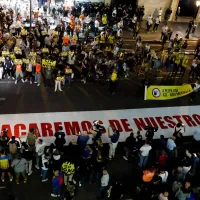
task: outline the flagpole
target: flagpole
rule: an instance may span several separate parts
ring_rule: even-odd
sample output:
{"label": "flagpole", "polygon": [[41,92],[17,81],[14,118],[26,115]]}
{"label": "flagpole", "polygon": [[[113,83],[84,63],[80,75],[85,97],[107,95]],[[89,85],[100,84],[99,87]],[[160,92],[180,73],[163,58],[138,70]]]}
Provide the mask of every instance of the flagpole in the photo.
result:
{"label": "flagpole", "polygon": [[147,85],[145,85],[144,92],[144,100],[146,100],[147,92]]}

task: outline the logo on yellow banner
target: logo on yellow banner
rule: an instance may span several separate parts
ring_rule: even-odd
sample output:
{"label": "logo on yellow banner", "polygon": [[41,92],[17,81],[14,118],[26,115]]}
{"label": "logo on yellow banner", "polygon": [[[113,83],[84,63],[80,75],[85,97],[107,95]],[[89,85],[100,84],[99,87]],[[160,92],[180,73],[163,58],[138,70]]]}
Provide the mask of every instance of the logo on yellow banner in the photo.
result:
{"label": "logo on yellow banner", "polygon": [[193,90],[190,84],[185,84],[187,85],[177,86],[149,86],[147,89],[146,96],[146,100],[167,100],[181,97],[189,94],[193,92]]}

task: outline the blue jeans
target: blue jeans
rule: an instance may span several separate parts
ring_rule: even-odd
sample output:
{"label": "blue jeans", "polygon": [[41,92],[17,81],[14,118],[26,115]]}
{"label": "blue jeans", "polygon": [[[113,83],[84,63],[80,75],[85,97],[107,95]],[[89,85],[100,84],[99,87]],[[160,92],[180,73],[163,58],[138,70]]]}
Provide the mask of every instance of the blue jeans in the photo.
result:
{"label": "blue jeans", "polygon": [[42,180],[45,180],[47,175],[48,170],[42,170],[44,169],[41,170]]}
{"label": "blue jeans", "polygon": [[41,74],[40,73],[36,73],[35,76],[35,83],[36,81],[39,85],[40,83],[40,78]]}
{"label": "blue jeans", "polygon": [[148,157],[149,156],[142,156],[141,154],[140,159],[139,166],[141,167],[145,167],[147,163]]}
{"label": "blue jeans", "polygon": [[71,79],[71,77],[66,77],[65,80],[65,85],[67,85],[68,89],[70,87]]}
{"label": "blue jeans", "polygon": [[52,188],[52,193],[55,195],[60,195],[61,193],[61,187],[57,188]]}
{"label": "blue jeans", "polygon": [[193,160],[193,166],[194,170],[195,170],[200,161],[200,158],[198,157],[194,157]]}
{"label": "blue jeans", "polygon": [[106,186],[100,186],[98,193],[98,197],[103,197],[103,195],[106,189]]}

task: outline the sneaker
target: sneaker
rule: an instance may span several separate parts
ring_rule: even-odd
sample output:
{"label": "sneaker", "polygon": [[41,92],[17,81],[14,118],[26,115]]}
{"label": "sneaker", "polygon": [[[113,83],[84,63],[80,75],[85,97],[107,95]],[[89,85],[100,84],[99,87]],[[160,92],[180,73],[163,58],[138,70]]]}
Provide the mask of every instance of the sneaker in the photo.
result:
{"label": "sneaker", "polygon": [[58,90],[61,91],[62,93],[62,90]]}
{"label": "sneaker", "polygon": [[39,166],[35,165],[35,168],[38,169],[39,169]]}
{"label": "sneaker", "polygon": [[25,82],[29,81],[27,80],[26,78]]}
{"label": "sneaker", "polygon": [[19,181],[17,181],[16,184],[19,185]]}
{"label": "sneaker", "polygon": [[27,179],[24,179],[24,183],[28,182],[27,181]]}
{"label": "sneaker", "polygon": [[86,81],[84,79],[83,83],[86,84]]}
{"label": "sneaker", "polygon": [[10,79],[10,76],[8,76],[8,79]]}
{"label": "sneaker", "polygon": [[51,194],[51,197],[57,197],[57,195],[53,194]]}
{"label": "sneaker", "polygon": [[128,160],[129,159],[125,156],[123,156],[124,160]]}
{"label": "sneaker", "polygon": [[42,182],[44,182],[48,181],[47,177],[46,179],[42,180]]}
{"label": "sneaker", "polygon": [[28,173],[28,175],[29,177],[32,173],[32,171]]}
{"label": "sneaker", "polygon": [[13,181],[13,177],[12,176],[9,180],[11,183]]}
{"label": "sneaker", "polygon": [[60,195],[57,195],[57,197],[60,197]]}
{"label": "sneaker", "polygon": [[82,185],[80,181],[79,183],[79,187],[83,186]]}
{"label": "sneaker", "polygon": [[108,157],[107,158],[108,160],[112,160],[112,158]]}
{"label": "sneaker", "polygon": [[36,80],[34,83],[38,84],[37,83]]}
{"label": "sneaker", "polygon": [[23,83],[25,82],[23,81],[25,80],[21,79]]}
{"label": "sneaker", "polygon": [[32,84],[32,81],[30,81],[30,84]]}
{"label": "sneaker", "polygon": [[3,178],[0,179],[2,180],[0,181],[5,182],[5,179]]}
{"label": "sneaker", "polygon": [[16,79],[15,84],[17,84],[17,80]]}
{"label": "sneaker", "polygon": [[13,80],[16,80],[14,79],[16,78],[12,77]]}
{"label": "sneaker", "polygon": [[37,84],[37,86],[40,86],[40,84]]}

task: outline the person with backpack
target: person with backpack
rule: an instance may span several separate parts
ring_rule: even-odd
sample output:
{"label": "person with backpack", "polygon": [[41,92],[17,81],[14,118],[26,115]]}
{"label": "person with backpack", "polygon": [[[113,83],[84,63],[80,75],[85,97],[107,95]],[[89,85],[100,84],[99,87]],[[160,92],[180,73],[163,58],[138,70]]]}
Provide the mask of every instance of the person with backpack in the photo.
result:
{"label": "person with backpack", "polygon": [[27,181],[26,174],[26,169],[27,161],[23,158],[21,154],[17,154],[17,156],[12,162],[11,167],[15,168],[14,169],[14,170],[16,177],[16,184],[19,184],[19,178],[21,174],[24,179],[24,183],[28,182]]}
{"label": "person with backpack", "polygon": [[59,126],[59,130],[56,132],[54,136],[56,137],[55,143],[56,147],[59,151],[62,151],[63,149],[63,147],[66,141],[65,138],[65,133],[63,131],[63,127],[61,126]]}
{"label": "person with backpack", "polygon": [[1,181],[4,182],[5,182],[5,173],[7,173],[10,181],[11,183],[13,179],[13,177],[10,171],[10,157],[7,155],[6,154],[4,148],[2,151],[1,149],[0,156],[0,165],[1,177]]}
{"label": "person with backpack", "polygon": [[15,158],[18,152],[19,147],[20,149],[20,145],[19,141],[16,140],[15,136],[12,136],[11,140],[8,142],[8,146],[9,152],[10,155],[12,160]]}
{"label": "person with backpack", "polygon": [[62,186],[64,181],[63,182],[63,177],[62,173],[59,172],[59,170],[55,170],[57,171],[54,171],[54,176],[52,180],[52,192],[51,196],[54,197],[60,197],[61,191]]}
{"label": "person with backpack", "polygon": [[43,182],[49,181],[48,180],[47,175],[49,167],[49,153],[45,152],[46,153],[42,155],[41,171],[42,181]]}

